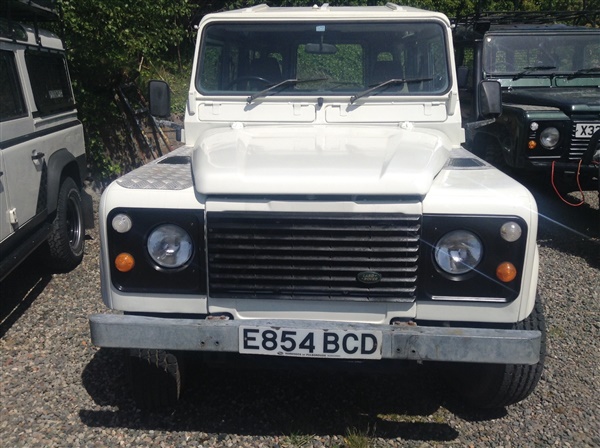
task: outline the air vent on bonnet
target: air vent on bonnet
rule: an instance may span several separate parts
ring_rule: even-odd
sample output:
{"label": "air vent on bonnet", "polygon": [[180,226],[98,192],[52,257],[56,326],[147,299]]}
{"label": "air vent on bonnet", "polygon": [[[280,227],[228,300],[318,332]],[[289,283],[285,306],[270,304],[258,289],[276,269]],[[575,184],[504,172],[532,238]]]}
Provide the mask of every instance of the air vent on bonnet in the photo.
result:
{"label": "air vent on bonnet", "polygon": [[486,166],[485,162],[475,158],[471,158],[462,157],[458,158],[450,158],[447,163],[447,167],[460,168],[478,168]]}
{"label": "air vent on bonnet", "polygon": [[176,165],[181,164],[190,164],[192,159],[188,156],[170,156],[172,157],[167,157],[158,162],[160,164],[172,164]]}

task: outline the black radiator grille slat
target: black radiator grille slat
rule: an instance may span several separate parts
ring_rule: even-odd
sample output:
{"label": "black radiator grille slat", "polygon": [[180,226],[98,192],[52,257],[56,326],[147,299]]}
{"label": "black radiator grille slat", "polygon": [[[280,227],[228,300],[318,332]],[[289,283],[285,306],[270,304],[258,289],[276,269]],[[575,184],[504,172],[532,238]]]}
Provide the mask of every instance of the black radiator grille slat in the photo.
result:
{"label": "black radiator grille slat", "polygon": [[[272,251],[274,256],[278,253],[285,252],[292,250],[299,252],[305,251],[306,252],[313,251],[330,253],[336,250],[330,246],[327,247],[323,246],[318,247],[312,246],[289,245],[285,246],[279,245],[256,245],[236,245],[235,250],[240,253],[245,252],[256,255],[257,249],[262,253]],[[413,252],[418,249],[414,247],[391,247],[381,246],[376,249],[377,252],[386,253]],[[376,250],[372,247],[364,248],[358,246],[352,247],[342,247],[338,246],[336,251],[349,253],[358,252],[373,252]],[[231,246],[226,244],[215,244],[212,248],[222,256],[226,252],[231,252]],[[210,235],[208,240],[211,240]]]}
{"label": "black radiator grille slat", "polygon": [[[208,212],[207,217],[207,242],[210,297],[294,299],[413,301],[416,294],[417,272],[421,219],[419,215],[382,214],[284,213],[257,212]],[[373,283],[359,282],[359,273],[377,273],[380,277]]]}
{"label": "black radiator grille slat", "polygon": [[[304,261],[308,262],[321,263],[325,261],[331,261],[333,257],[325,255],[299,255],[295,256],[278,254],[277,258],[274,254],[260,254],[262,255],[253,254],[254,262],[258,263],[262,260],[272,261],[276,258],[281,262],[290,261]],[[381,257],[381,260],[391,263],[416,263],[418,256],[404,257],[395,256],[392,252],[391,256],[387,254],[385,258]],[[220,254],[212,256],[216,264],[220,258],[226,259],[230,263],[234,260],[246,260],[249,255],[245,254],[231,253],[233,254]],[[353,257],[347,256],[338,256],[334,259],[339,263],[346,262],[371,262],[373,261],[372,257],[365,257],[357,256]],[[417,252],[418,248],[413,248],[409,251],[408,249],[406,252]]]}
{"label": "black radiator grille slat", "polygon": [[[262,275],[263,270],[267,269],[271,272],[278,271],[282,272],[281,276],[285,276],[288,270],[293,269],[298,272],[307,271],[319,272],[318,268],[312,266],[294,265],[261,265],[249,269],[246,265],[213,264],[216,269],[239,270],[237,274],[240,277],[249,276],[252,272],[256,273],[250,275]],[[372,266],[321,266],[320,271],[335,271],[339,273],[346,272],[354,277],[356,272],[372,269]],[[398,272],[416,272],[416,266],[409,266],[407,267],[384,267],[377,269],[380,274]],[[213,275],[217,278],[220,274],[217,272]],[[382,281],[388,280],[383,277]]]}
{"label": "black radiator grille slat", "polygon": [[[314,235],[292,232],[292,234],[282,235],[275,233],[270,235],[254,233],[250,235],[218,234],[212,234],[211,237],[215,239],[224,238],[228,240],[245,241],[251,240],[255,245],[260,241],[297,241],[301,242],[306,241],[318,241],[325,242],[329,241],[338,243],[349,242],[354,242],[358,239],[365,239],[357,235],[341,235],[337,236],[329,235]],[[389,236],[373,236],[366,239],[366,241],[377,243],[387,243],[400,241],[413,242],[418,241],[418,238],[409,238]]]}

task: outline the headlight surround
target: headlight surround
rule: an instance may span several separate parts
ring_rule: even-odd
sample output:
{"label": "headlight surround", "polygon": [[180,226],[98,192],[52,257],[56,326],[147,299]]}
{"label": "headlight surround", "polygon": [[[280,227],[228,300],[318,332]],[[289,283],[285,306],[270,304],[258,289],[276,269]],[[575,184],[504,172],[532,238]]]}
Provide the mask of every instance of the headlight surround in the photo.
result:
{"label": "headlight surround", "polygon": [[[206,294],[206,285],[205,264],[206,256],[203,233],[204,225],[204,210],[173,209],[163,208],[129,208],[119,207],[111,210],[106,216],[105,225],[106,256],[111,260],[109,264],[110,281],[116,290],[126,293],[182,294],[201,295]],[[192,238],[193,246],[191,257],[184,265],[178,268],[168,268],[158,264],[151,256],[148,249],[148,237],[162,225],[174,225],[182,229]],[[122,233],[117,230],[124,230],[118,225],[116,230],[111,224],[116,215],[127,215],[133,224],[129,231]],[[120,271],[114,263],[125,254],[129,254],[135,262],[129,270]],[[115,222],[120,223],[124,221],[120,216]]]}
{"label": "headlight surround", "polygon": [[546,149],[551,149],[555,148],[558,144],[560,139],[560,134],[559,130],[555,127],[546,127],[540,134],[539,140],[541,145]]}
{"label": "headlight surround", "polygon": [[[418,300],[436,300],[490,302],[511,302],[518,298],[521,291],[523,274],[527,272],[526,257],[529,239],[528,235],[530,230],[527,223],[523,218],[512,215],[463,215],[441,214],[423,214],[418,281]],[[455,231],[471,233],[482,243],[481,259],[476,266],[463,274],[450,274],[439,265],[441,243]],[[508,275],[513,271],[517,274],[512,281],[507,281]],[[516,224],[520,229],[520,237],[516,238],[517,233]],[[473,265],[474,261],[466,264]]]}
{"label": "headlight surround", "polygon": [[191,260],[193,253],[193,243],[189,234],[182,228],[176,225],[170,224],[163,224],[152,230],[147,239],[147,247],[148,253],[153,261],[162,268],[169,269],[178,269],[184,267]]}
{"label": "headlight surround", "polygon": [[455,230],[446,234],[439,239],[435,246],[434,255],[435,260],[439,268],[450,275],[460,275],[465,274],[473,270],[479,264],[483,257],[483,245],[480,239],[474,233],[464,230]]}

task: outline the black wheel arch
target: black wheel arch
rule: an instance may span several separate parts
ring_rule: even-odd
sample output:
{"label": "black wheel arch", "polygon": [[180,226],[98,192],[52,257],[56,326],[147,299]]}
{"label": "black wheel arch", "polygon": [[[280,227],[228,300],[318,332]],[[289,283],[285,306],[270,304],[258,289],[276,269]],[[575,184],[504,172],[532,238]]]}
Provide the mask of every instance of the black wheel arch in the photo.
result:
{"label": "black wheel arch", "polygon": [[75,157],[67,148],[63,148],[52,154],[47,163],[47,208],[49,219],[53,221],[57,208],[58,196],[63,180],[69,177],[72,178],[80,190],[82,201],[84,217],[85,229],[93,228],[94,224],[93,219],[93,206],[91,197],[84,191],[83,182],[86,176],[87,166],[86,157],[85,153]]}
{"label": "black wheel arch", "polygon": [[83,184],[83,180],[85,176],[86,164],[85,154],[75,157],[67,148],[62,148],[52,154],[47,163],[48,169],[48,178],[47,182],[48,194],[48,210],[49,214],[56,212],[58,194],[62,181],[67,177],[71,177],[81,190]]}

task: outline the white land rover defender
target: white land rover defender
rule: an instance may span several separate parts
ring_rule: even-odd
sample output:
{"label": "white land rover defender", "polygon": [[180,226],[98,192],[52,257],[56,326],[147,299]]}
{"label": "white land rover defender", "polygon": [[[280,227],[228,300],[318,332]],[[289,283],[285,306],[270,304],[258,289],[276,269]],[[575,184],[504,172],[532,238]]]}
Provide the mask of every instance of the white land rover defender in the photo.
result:
{"label": "white land rover defender", "polygon": [[[185,120],[185,146],[116,180],[104,191],[100,207],[102,295],[106,307],[123,312],[90,316],[92,340],[99,347],[129,348],[133,394],[141,406],[171,405],[182,391],[181,365],[191,353],[225,352],[270,362],[268,357],[294,358],[296,362],[359,360],[375,364],[389,359],[400,370],[407,362],[447,362],[455,384],[474,405],[498,408],[529,396],[541,376],[545,351],[545,324],[536,292],[538,265],[536,203],[527,189],[461,147],[464,143],[449,20],[442,14],[390,4],[376,7],[330,7],[326,4],[320,7],[278,8],[263,6],[208,15],[201,20]],[[487,119],[500,114],[500,85],[484,80],[479,87],[482,113]],[[155,81],[150,87],[151,106],[156,115],[168,114],[168,87]]]}
{"label": "white land rover defender", "polygon": [[41,20],[57,20],[53,0],[26,1],[12,0],[2,4],[0,18],[0,281],[39,246],[44,246],[45,259],[54,271],[67,271],[77,266],[82,259],[84,251],[85,227],[94,227],[91,200],[82,189],[87,170],[82,123],[78,119],[62,41],[52,33],[20,22],[36,23]]}

